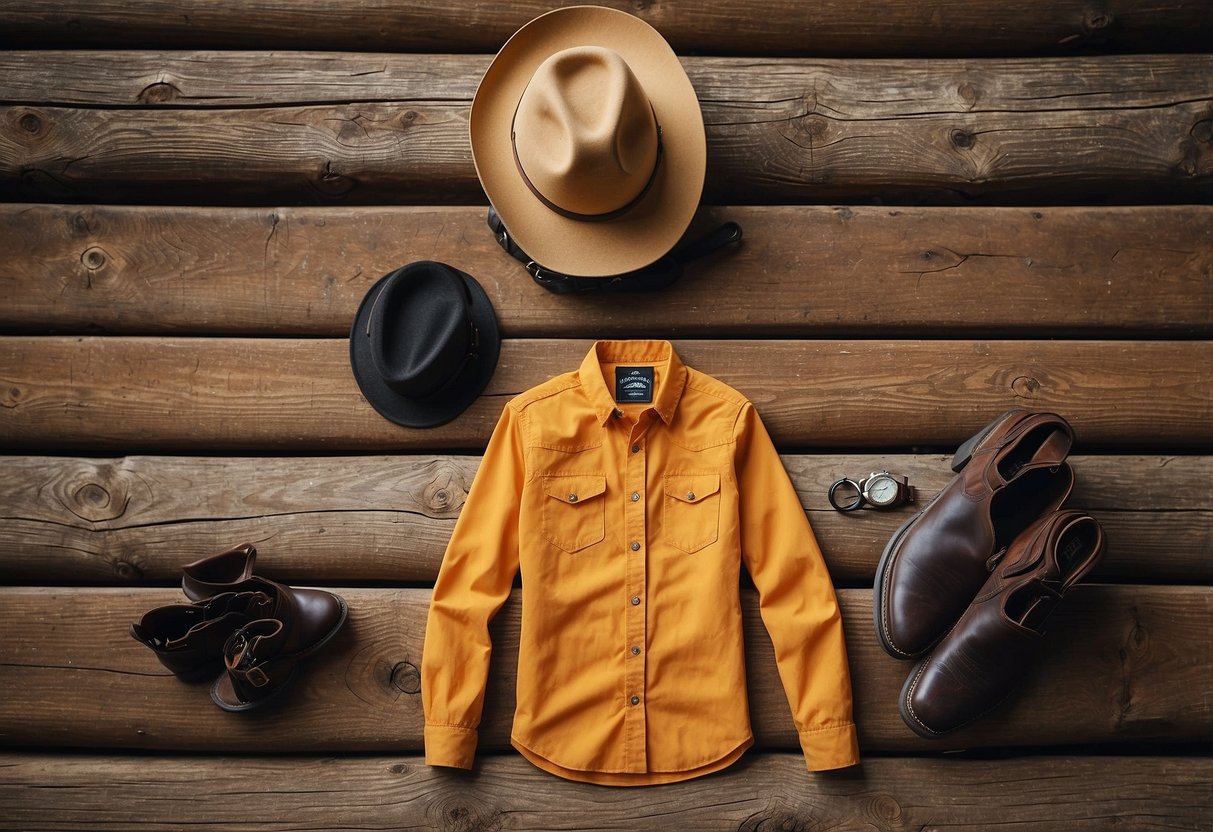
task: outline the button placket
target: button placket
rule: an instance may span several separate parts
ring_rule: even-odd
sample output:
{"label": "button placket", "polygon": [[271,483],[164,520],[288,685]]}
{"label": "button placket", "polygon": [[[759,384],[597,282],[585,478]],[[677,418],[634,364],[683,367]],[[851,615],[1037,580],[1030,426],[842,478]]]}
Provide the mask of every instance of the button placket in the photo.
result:
{"label": "button placket", "polygon": [[630,652],[625,668],[622,705],[624,709],[624,762],[627,772],[647,772],[647,738],[645,696],[645,658],[638,646],[646,644],[647,614],[647,568],[646,467],[645,445],[643,437],[648,421],[646,411],[634,424],[623,449],[625,480],[623,493],[630,496],[624,500],[625,521],[624,550],[626,584],[624,649]]}

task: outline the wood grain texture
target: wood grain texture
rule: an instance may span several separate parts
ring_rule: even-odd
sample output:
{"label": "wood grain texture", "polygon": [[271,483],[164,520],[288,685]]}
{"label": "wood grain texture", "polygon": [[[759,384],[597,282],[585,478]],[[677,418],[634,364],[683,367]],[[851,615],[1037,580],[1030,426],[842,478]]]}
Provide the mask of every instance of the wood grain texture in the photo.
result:
{"label": "wood grain texture", "polygon": [[[286,583],[321,583],[348,586],[369,582],[434,582],[448,540],[480,460],[471,456],[397,456],[393,457],[130,457],[124,458],[0,457],[0,583],[102,584],[177,583],[181,565],[249,540],[259,547],[258,570]],[[1068,505],[1092,513],[1104,528],[1109,546],[1092,580],[1144,583],[1213,583],[1213,494],[1191,486],[1210,471],[1210,457],[1072,456],[1077,485]],[[897,454],[835,456],[785,455],[784,460],[836,582],[870,584],[882,547],[907,517],[950,480],[949,457]],[[825,496],[833,480],[884,469],[906,474],[919,491],[918,502],[895,510],[840,514],[829,507]]]}
{"label": "wood grain texture", "polygon": [[[641,3],[607,0],[601,3],[636,14],[659,30],[677,50],[742,54],[874,55],[914,56],[1151,51],[1196,51],[1206,48],[1213,35],[1213,24],[1200,0],[1106,0],[1095,5],[1085,0],[1023,0],[1011,6],[986,0],[936,3],[928,9],[908,0],[865,0],[843,4],[795,4],[767,0]],[[8,48],[40,45],[231,48],[252,47],[419,51],[496,51],[519,26],[560,3],[529,0],[491,7],[473,2],[362,0],[335,5],[317,0],[221,0],[143,0],[136,5],[100,0],[84,6],[66,7],[54,0],[26,0],[6,4],[0,15],[0,44]]]}
{"label": "wood grain texture", "polygon": [[[860,202],[926,204],[1077,202],[1205,202],[1213,186],[1213,54],[1016,61],[828,61],[691,58],[685,63],[702,105],[710,145],[706,200],[711,203]],[[12,201],[180,203],[183,187],[194,204],[454,203],[483,200],[467,141],[467,112],[483,57],[357,55],[312,71],[296,63],[296,83],[259,82],[245,92],[242,106],[179,107],[192,99],[190,75],[150,82],[160,92],[148,93],[152,64],[123,53],[100,53],[74,71],[97,79],[109,65],[142,61],[143,75],[117,72],[117,105],[76,106],[44,94],[36,101],[23,100],[45,79],[41,53],[21,53],[9,59],[12,75],[27,78],[0,99],[17,102],[0,108],[0,185]],[[198,100],[211,103],[272,56],[192,53],[177,60],[204,66],[222,81],[201,84]],[[308,95],[335,75],[343,82],[317,100]],[[415,95],[384,96],[397,75]],[[138,100],[169,97],[173,110]],[[371,78],[360,96],[351,78]],[[408,65],[385,74],[384,65]]]}
{"label": "wood grain texture", "polygon": [[[331,644],[303,666],[301,680],[274,707],[242,714],[225,714],[210,703],[206,684],[183,684],[167,673],[147,648],[127,636],[126,626],[152,607],[180,600],[179,591],[164,589],[9,588],[0,591],[0,744],[18,746],[274,752],[411,751],[421,748],[422,718],[418,674],[430,591],[421,589],[340,589],[350,606],[350,620]],[[995,746],[1049,746],[1081,743],[1180,742],[1206,736],[1213,726],[1213,664],[1210,660],[1209,622],[1213,619],[1213,588],[1093,585],[1076,588],[1052,618],[1047,655],[1008,702],[979,722],[939,741],[922,740],[901,722],[894,704],[910,665],[889,658],[875,642],[869,590],[840,590],[861,746],[865,751],[938,750]],[[753,592],[743,593],[751,713],[758,744],[767,748],[797,749],[798,742]],[[479,743],[482,750],[505,749],[512,719],[519,622],[518,604],[512,600],[494,623],[494,652]]]}
{"label": "wood grain texture", "polygon": [[[453,423],[430,430],[404,429],[383,419],[362,399],[349,367],[348,340],[9,336],[0,338],[0,443],[9,448],[86,449],[90,452],[189,449],[211,452],[256,449],[391,450],[484,447],[507,399],[558,374],[576,369],[592,344],[573,340],[506,340],[493,378],[484,394]],[[1135,341],[712,341],[678,341],[676,347],[686,363],[737,388],[754,403],[776,441],[785,446],[954,447],[999,413],[1013,406],[1063,413],[1089,447],[1114,444],[1123,448],[1194,449],[1213,445],[1213,342]]]}
{"label": "wood grain texture", "polygon": [[555,296],[533,284],[521,266],[498,247],[479,207],[249,208],[0,205],[0,249],[9,255],[0,275],[0,331],[37,333],[226,334],[345,336],[360,302],[376,278],[405,263],[425,259],[451,263],[476,277],[489,294],[504,333],[511,337],[641,337],[656,332],[676,337],[839,335],[881,337],[1104,335],[1111,336],[1209,335],[1213,330],[1213,206],[1102,208],[905,208],[784,206],[704,208],[694,230],[732,219],[742,224],[746,241],[737,249],[699,263],[657,303],[638,304],[630,296]]}
{"label": "wood grain texture", "polygon": [[[858,769],[809,776],[797,754],[751,752],[720,775],[682,783],[620,792],[556,780],[515,755],[483,757],[472,775],[426,766],[421,756],[192,758],[160,755],[135,757],[69,756],[11,752],[0,754],[0,803],[8,807],[1,825],[28,830],[179,830],[181,817],[188,816],[190,829],[272,828],[288,817],[293,830],[470,830],[474,829],[575,830],[695,829],[710,832],[773,830],[853,830],[986,832],[1011,818],[1025,827],[1071,832],[1102,830],[1200,830],[1206,820],[1213,761],[1188,757],[1045,757],[996,760],[867,757]],[[47,789],[55,789],[56,800],[46,801]]]}

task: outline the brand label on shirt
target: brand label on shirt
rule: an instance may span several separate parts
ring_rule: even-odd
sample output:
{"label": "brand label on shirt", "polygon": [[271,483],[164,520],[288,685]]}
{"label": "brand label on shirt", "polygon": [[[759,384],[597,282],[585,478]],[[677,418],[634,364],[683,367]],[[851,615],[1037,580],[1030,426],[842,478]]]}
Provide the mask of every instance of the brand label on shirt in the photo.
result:
{"label": "brand label on shirt", "polygon": [[620,366],[616,368],[615,400],[620,403],[651,403],[653,398],[654,376],[654,367],[626,367]]}

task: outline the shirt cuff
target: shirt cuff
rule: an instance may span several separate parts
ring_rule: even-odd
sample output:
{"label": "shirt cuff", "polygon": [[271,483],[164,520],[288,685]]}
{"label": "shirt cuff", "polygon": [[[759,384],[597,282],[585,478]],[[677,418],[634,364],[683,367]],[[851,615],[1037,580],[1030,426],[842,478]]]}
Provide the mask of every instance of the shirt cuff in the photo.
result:
{"label": "shirt cuff", "polygon": [[820,771],[841,768],[857,764],[859,760],[859,755],[856,728],[853,722],[838,726],[799,732],[799,738],[809,771]]}
{"label": "shirt cuff", "polygon": [[427,765],[471,769],[479,734],[475,729],[446,725],[425,724],[424,732],[425,760]]}

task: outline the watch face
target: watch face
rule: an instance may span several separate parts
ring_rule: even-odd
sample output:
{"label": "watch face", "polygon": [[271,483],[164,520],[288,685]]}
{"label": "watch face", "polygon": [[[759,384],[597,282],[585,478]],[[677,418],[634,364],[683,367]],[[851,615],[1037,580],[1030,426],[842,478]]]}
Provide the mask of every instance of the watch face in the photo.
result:
{"label": "watch face", "polygon": [[898,491],[898,484],[891,476],[881,475],[871,479],[867,484],[866,495],[867,500],[874,505],[881,506],[889,505],[895,501]]}

